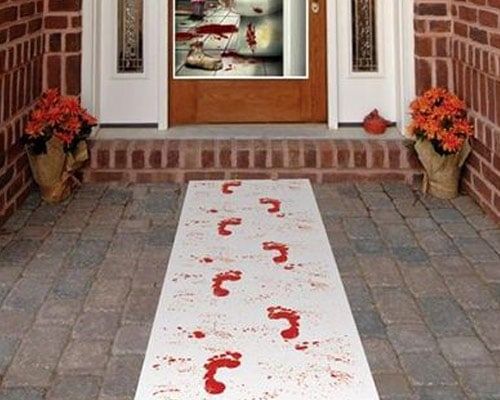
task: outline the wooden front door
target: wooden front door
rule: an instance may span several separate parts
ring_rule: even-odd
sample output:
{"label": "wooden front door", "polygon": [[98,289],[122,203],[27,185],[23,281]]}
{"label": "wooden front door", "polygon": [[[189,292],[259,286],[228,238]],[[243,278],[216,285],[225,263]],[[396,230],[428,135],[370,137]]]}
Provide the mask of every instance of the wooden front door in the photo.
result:
{"label": "wooden front door", "polygon": [[[170,30],[169,103],[169,119],[171,125],[218,123],[298,123],[327,122],[326,41],[326,0],[239,0],[217,1],[206,0],[200,14],[200,5],[188,0],[169,0],[174,15]],[[280,58],[272,43],[262,47],[259,42],[261,37],[272,36],[273,28],[281,16],[283,24],[282,36],[276,35],[283,43],[283,53]],[[305,49],[303,55],[303,74],[294,75],[292,63],[298,64],[300,60],[293,60],[296,49],[301,46]],[[208,68],[191,63],[188,57],[196,52],[203,57],[208,54]],[[303,38],[294,29],[294,21],[303,18]],[[243,33],[249,48],[241,44]],[[273,12],[274,8],[283,6],[283,11]],[[302,3],[302,9],[293,9]]]}

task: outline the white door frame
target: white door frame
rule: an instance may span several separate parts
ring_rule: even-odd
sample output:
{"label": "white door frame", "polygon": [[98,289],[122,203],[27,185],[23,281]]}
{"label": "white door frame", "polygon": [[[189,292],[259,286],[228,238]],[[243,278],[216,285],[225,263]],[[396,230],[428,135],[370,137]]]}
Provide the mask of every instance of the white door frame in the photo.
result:
{"label": "white door frame", "polygon": [[[406,124],[408,117],[406,111],[408,105],[415,94],[414,37],[413,10],[414,0],[402,0],[396,2],[397,6],[395,24],[397,28],[396,49],[398,75],[396,81],[398,96],[398,127],[402,130]],[[99,24],[98,2],[104,0],[83,0],[82,11],[83,24],[82,43],[82,102],[88,109],[98,117],[100,113],[99,90],[100,64],[98,59],[99,49]],[[339,102],[337,86],[338,69],[337,64],[337,1],[349,1],[347,0],[323,0],[327,5],[327,60],[328,128],[333,129],[338,129],[338,106]],[[169,127],[168,120],[168,29],[170,18],[170,14],[167,0],[147,0],[160,2],[159,9],[158,23],[160,27],[160,35],[158,53],[159,83],[163,81],[164,85],[158,85],[159,110],[158,125],[160,130],[165,130]]]}

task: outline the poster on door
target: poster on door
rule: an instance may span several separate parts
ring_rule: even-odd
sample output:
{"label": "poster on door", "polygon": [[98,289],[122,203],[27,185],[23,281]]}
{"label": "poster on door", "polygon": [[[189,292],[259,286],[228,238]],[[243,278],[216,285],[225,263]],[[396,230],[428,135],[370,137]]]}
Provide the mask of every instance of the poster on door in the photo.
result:
{"label": "poster on door", "polygon": [[308,13],[307,0],[175,0],[173,16],[174,20],[173,51],[173,79],[308,79]]}

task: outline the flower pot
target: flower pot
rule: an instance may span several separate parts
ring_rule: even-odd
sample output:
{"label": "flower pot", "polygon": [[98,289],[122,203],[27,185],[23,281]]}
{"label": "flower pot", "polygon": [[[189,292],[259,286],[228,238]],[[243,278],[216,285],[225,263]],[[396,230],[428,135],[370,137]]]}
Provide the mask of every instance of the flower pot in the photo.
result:
{"label": "flower pot", "polygon": [[461,150],[455,154],[443,155],[436,152],[431,142],[424,140],[417,140],[414,147],[425,170],[424,181],[424,192],[427,192],[436,197],[442,199],[452,199],[458,196],[459,182],[462,168],[471,150],[470,146],[467,140]]}
{"label": "flower pot", "polygon": [[74,152],[68,154],[64,152],[63,144],[57,138],[53,137],[46,143],[46,153],[35,155],[28,149],[27,153],[33,177],[40,189],[41,195],[43,200],[49,203],[58,203],[63,201],[71,195],[74,184],[73,172],[82,166],[88,157],[87,147],[85,141],[80,142]]}

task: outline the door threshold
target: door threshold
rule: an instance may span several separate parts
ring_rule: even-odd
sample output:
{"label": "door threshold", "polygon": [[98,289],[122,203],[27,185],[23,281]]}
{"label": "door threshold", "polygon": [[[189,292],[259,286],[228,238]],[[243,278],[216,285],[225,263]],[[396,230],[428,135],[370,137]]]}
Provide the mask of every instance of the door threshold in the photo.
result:
{"label": "door threshold", "polygon": [[153,127],[122,126],[118,127],[99,127],[92,135],[92,140],[267,140],[271,139],[278,140],[329,140],[333,139],[340,140],[362,139],[367,140],[401,140],[404,135],[395,127],[390,127],[385,134],[377,136],[366,134],[361,127],[341,127],[336,130],[328,129],[326,124],[222,124],[220,125],[189,125],[173,127],[167,130],[163,130]]}

